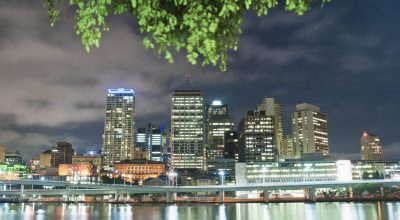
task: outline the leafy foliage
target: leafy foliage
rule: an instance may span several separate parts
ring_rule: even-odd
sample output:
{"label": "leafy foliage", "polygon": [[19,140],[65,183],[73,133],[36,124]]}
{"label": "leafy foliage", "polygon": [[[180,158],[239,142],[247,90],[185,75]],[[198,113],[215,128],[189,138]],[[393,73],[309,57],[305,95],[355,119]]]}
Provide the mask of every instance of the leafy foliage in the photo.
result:
{"label": "leafy foliage", "polygon": [[[173,61],[172,51],[186,50],[188,62],[194,65],[202,58],[202,66],[208,65],[219,66],[223,72],[227,67],[227,56],[228,50],[238,50],[238,36],[241,32],[242,14],[244,10],[254,10],[258,16],[267,15],[269,10],[278,6],[278,0],[66,0],[68,5],[76,7],[76,34],[81,35],[82,43],[88,52],[92,46],[99,47],[102,33],[109,30],[105,20],[108,16],[129,13],[135,16],[139,25],[140,32],[146,35],[143,40],[144,46],[155,50],[158,56],[164,56],[171,64]],[[323,5],[331,0],[285,0],[285,10],[294,12],[301,16],[310,9],[314,2],[319,2]],[[48,11],[52,27],[58,19],[60,8],[64,0],[43,0]]]}

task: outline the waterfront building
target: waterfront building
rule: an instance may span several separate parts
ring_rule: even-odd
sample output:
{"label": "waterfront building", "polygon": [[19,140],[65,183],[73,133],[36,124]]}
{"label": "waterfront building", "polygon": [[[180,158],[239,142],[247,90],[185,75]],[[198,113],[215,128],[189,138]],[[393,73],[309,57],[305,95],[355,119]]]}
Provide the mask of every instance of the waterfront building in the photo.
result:
{"label": "waterfront building", "polygon": [[206,110],[206,127],[207,141],[206,156],[207,170],[209,165],[208,160],[220,159],[224,157],[224,132],[232,130],[234,125],[233,120],[229,115],[229,109],[227,104],[223,105],[221,101],[217,100],[214,100],[211,105],[207,105]]}
{"label": "waterfront building", "polygon": [[72,148],[72,144],[71,144],[67,142],[57,142],[55,146],[52,148],[51,153],[51,166],[54,167],[58,167],[60,163],[61,164],[71,164],[72,162],[72,157],[74,154],[74,149]]}
{"label": "waterfront building", "polygon": [[40,167],[43,168],[50,167],[51,165],[51,158],[52,152],[51,150],[47,150],[43,152],[39,155],[40,165]]}
{"label": "waterfront building", "polygon": [[285,155],[286,149],[283,147],[285,147],[283,143],[284,139],[283,130],[283,109],[281,104],[277,102],[275,98],[269,98],[265,97],[261,103],[257,106],[257,110],[259,111],[264,110],[266,113],[266,115],[272,117],[274,121],[273,125],[274,125],[273,129],[275,146],[277,150],[278,155]]}
{"label": "waterfront building", "polygon": [[132,158],[132,151],[134,147],[135,119],[135,100],[134,91],[131,89],[117,88],[119,89],[108,89],[106,104],[106,108],[104,130],[102,152],[104,157],[103,160],[103,167],[109,171],[112,167],[112,163],[118,162]]}
{"label": "waterfront building", "polygon": [[126,181],[131,182],[142,181],[148,178],[155,178],[161,175],[165,175],[166,171],[165,164],[161,162],[156,161],[142,160],[128,160],[126,161],[122,161],[114,164],[114,169],[113,176],[117,176],[121,175]]}
{"label": "waterfront building", "polygon": [[0,146],[0,163],[5,163],[5,147],[1,145]]}
{"label": "waterfront building", "polygon": [[204,119],[204,115],[203,92],[199,90],[175,90],[172,96],[171,113],[171,154],[172,166],[175,168],[196,168],[204,170],[205,168],[204,158],[205,154]]}
{"label": "waterfront building", "polygon": [[228,176],[233,178],[235,175],[235,166],[236,160],[234,159],[217,158],[215,159],[209,159],[207,160],[208,168],[207,172],[210,174],[218,175],[219,172],[222,171],[224,172],[224,176],[227,177],[229,177]]}
{"label": "waterfront building", "polygon": [[301,157],[303,153],[321,153],[325,156],[329,155],[328,134],[327,123],[327,119],[326,114],[320,112],[320,108],[310,104],[304,103],[296,105],[297,111],[292,114],[292,129],[293,141],[294,153],[297,158]]}
{"label": "waterfront building", "polygon": [[274,116],[269,116],[265,110],[257,110],[255,111],[248,111],[241,121],[239,125],[239,162],[271,162],[277,160],[277,152],[275,144],[274,123]]}
{"label": "waterfront building", "polygon": [[235,161],[238,161],[239,157],[239,148],[238,143],[239,145],[239,139],[238,141],[239,136],[237,131],[229,130],[231,131],[225,131],[224,134],[224,158],[227,159],[235,159]]}
{"label": "waterfront building", "polygon": [[361,159],[364,160],[382,160],[383,156],[382,147],[380,143],[380,137],[374,134],[369,133],[365,131],[362,134],[361,141],[360,139],[361,147]]}
{"label": "waterfront building", "polygon": [[85,165],[89,163],[93,165],[95,168],[97,173],[100,173],[100,171],[102,167],[102,155],[90,154],[86,154],[88,155],[73,155],[72,158],[72,165],[78,165],[83,164]]}
{"label": "waterfront building", "polygon": [[[161,127],[157,127],[152,124],[149,123],[147,128],[138,128],[138,130],[136,136],[136,148],[143,149],[144,149],[148,152],[148,156],[149,160],[156,161],[163,161],[164,143],[163,139],[164,137],[163,132],[164,134],[164,129],[160,126]],[[138,158],[133,158],[136,159],[140,159]]]}
{"label": "waterfront building", "polygon": [[61,176],[92,176],[96,175],[96,167],[93,163],[87,162],[81,162],[83,163],[75,164],[60,164],[58,170],[58,175]]}
{"label": "waterfront building", "polygon": [[4,160],[6,164],[12,165],[21,164],[25,165],[26,161],[24,160],[22,155],[21,155],[19,151],[15,150],[6,150]]}

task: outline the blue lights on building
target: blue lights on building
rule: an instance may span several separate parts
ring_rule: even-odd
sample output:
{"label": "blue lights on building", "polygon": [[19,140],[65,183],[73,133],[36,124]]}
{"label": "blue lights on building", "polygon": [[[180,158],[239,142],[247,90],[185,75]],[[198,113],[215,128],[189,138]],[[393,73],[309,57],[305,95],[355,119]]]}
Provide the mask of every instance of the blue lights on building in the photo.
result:
{"label": "blue lights on building", "polygon": [[108,89],[108,93],[115,94],[134,94],[134,90],[132,89],[119,88],[117,89]]}

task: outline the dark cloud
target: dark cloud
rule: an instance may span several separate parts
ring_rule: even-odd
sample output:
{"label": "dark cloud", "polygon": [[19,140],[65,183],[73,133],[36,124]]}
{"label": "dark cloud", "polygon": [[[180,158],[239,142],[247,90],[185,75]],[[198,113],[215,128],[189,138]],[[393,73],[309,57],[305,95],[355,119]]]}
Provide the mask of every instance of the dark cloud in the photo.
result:
{"label": "dark cloud", "polygon": [[253,108],[266,96],[274,96],[284,105],[286,133],[290,131],[290,114],[298,102],[309,102],[321,106],[321,110],[328,114],[331,152],[340,157],[356,159],[359,154],[360,132],[365,129],[380,135],[390,157],[400,153],[398,131],[400,101],[399,95],[400,44],[397,39],[400,32],[397,28],[400,17],[395,9],[400,8],[400,2],[392,1],[355,0],[350,2],[334,0],[322,8],[317,8],[301,17],[277,9],[264,17],[256,17],[253,12],[246,13],[238,52],[231,52],[229,59],[229,70],[225,73],[220,73],[217,68],[194,66],[187,63],[184,54],[177,54],[173,65],[155,57],[154,52],[145,50],[134,19],[130,15],[109,18],[110,32],[104,33],[101,48],[85,53],[78,36],[73,33],[74,20],[72,10],[63,11],[60,22],[55,28],[50,27],[45,9],[40,1],[14,0],[0,2],[0,93],[3,97],[0,111],[0,144],[20,149],[28,158],[59,140],[65,139],[70,141],[81,151],[100,147],[104,113],[105,94],[108,87],[132,87],[136,93],[136,105],[137,125],[141,126],[148,122],[169,125],[171,91],[186,86],[185,75],[191,74],[191,87],[204,89],[207,100],[221,99],[230,105],[235,121],[239,121],[246,111]]}

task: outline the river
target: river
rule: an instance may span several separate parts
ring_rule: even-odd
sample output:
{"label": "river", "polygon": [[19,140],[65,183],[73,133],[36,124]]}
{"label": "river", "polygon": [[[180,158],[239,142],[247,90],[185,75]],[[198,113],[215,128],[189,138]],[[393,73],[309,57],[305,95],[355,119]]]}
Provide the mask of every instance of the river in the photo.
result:
{"label": "river", "polygon": [[271,204],[255,203],[248,203],[226,204],[222,205],[214,204],[181,204],[177,205],[155,204],[142,204],[144,205],[130,204],[80,203],[73,204],[57,203],[0,203],[0,219],[10,220],[45,219],[64,219],[68,220],[89,219],[123,219],[152,220],[164,219],[171,220],[214,220],[223,220],[240,219],[259,220],[263,219],[270,220],[365,220],[400,220],[400,202],[356,203],[347,203],[333,202],[331,203],[275,203]]}

